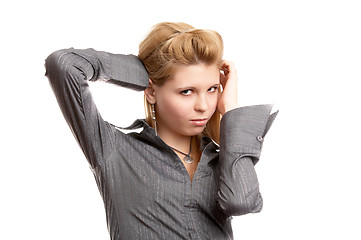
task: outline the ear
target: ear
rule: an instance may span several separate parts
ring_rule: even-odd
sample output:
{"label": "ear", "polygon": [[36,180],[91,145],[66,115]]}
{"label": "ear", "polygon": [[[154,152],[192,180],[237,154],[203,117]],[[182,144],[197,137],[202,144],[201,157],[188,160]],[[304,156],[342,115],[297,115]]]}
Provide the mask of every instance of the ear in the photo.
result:
{"label": "ear", "polygon": [[147,100],[150,104],[154,104],[156,103],[155,90],[155,86],[152,80],[150,78],[149,80],[149,84],[148,88],[144,90],[145,96]]}

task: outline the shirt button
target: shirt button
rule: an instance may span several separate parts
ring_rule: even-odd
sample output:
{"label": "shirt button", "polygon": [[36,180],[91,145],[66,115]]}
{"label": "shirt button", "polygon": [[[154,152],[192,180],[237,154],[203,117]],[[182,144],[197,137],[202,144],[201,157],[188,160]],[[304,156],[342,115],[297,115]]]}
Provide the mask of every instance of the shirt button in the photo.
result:
{"label": "shirt button", "polygon": [[257,136],[257,140],[260,142],[264,141],[263,140],[263,137],[261,136]]}
{"label": "shirt button", "polygon": [[185,205],[184,206],[184,207],[189,208],[191,208],[192,209],[197,207],[197,201],[193,199],[188,199],[190,200],[187,200]]}

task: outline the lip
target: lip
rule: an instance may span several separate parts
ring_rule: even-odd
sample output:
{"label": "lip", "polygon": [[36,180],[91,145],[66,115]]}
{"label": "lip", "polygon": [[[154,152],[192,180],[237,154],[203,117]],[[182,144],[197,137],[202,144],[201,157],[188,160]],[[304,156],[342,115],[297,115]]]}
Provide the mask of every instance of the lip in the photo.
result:
{"label": "lip", "polygon": [[191,123],[196,126],[202,126],[206,125],[206,124],[208,120],[207,118],[196,118],[198,119],[194,119],[190,120]]}

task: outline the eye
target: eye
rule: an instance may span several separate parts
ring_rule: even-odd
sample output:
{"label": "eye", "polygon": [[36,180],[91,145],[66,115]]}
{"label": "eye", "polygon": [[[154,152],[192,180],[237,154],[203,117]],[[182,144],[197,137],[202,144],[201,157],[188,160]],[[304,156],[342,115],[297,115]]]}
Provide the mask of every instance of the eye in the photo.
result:
{"label": "eye", "polygon": [[180,92],[182,95],[187,95],[185,96],[190,95],[192,94],[192,90],[191,89],[187,89],[185,90],[184,90]]}
{"label": "eye", "polygon": [[212,93],[217,91],[218,90],[218,86],[214,86],[210,88],[209,87],[208,92],[211,92]]}

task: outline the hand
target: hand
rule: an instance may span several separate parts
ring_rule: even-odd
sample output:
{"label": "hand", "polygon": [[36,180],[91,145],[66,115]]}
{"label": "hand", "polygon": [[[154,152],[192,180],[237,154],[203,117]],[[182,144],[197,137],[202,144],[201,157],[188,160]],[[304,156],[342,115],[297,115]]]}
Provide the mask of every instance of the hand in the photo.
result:
{"label": "hand", "polygon": [[223,115],[228,111],[229,111],[238,107],[237,86],[237,80],[238,82],[237,73],[234,64],[230,61],[224,60],[221,68],[220,79],[220,83],[222,86],[223,90],[219,95],[218,104],[217,109],[220,114]]}

